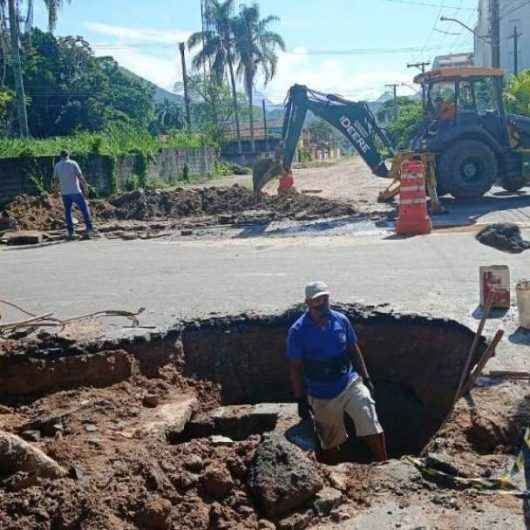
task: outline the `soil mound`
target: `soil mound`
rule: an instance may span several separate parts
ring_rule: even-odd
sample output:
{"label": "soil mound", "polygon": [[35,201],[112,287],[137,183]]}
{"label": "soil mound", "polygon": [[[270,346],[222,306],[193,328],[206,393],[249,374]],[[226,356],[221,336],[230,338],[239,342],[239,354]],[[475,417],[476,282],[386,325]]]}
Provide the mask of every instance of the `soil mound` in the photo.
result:
{"label": "soil mound", "polygon": [[520,253],[527,249],[530,249],[530,241],[527,241],[522,238],[520,228],[516,225],[512,223],[499,223],[495,224],[489,225],[479,232],[476,239],[483,244],[504,251],[514,253]]}
{"label": "soil mound", "polygon": [[[107,200],[91,200],[91,206],[96,222],[121,221],[148,221],[164,219],[177,219],[193,217],[215,216],[228,214],[239,216],[245,212],[258,210],[269,212],[271,219],[293,218],[300,219],[311,219],[321,217],[337,217],[357,214],[354,207],[347,203],[293,192],[282,196],[272,196],[266,195],[257,203],[254,192],[244,187],[235,185],[230,187],[214,187],[197,189],[151,190],[138,190],[116,195]],[[37,196],[19,195],[6,208],[2,215],[12,220],[19,229],[44,231],[60,229],[64,226],[63,207],[60,197],[44,194]]]}

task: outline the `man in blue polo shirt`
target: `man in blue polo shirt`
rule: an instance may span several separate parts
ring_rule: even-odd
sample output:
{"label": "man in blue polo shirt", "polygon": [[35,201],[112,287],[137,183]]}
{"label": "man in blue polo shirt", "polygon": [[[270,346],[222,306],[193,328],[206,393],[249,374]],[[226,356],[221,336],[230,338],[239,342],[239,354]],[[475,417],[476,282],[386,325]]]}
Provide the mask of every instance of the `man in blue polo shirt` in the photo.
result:
{"label": "man in blue polo shirt", "polygon": [[288,338],[288,354],[292,387],[298,403],[298,413],[303,420],[309,418],[312,412],[323,452],[322,459],[329,463],[335,463],[339,448],[348,438],[344,422],[344,412],[348,413],[354,422],[357,436],[366,443],[377,461],[386,461],[387,457],[384,433],[378,419],[373,396],[374,388],[368,374],[355,332],[346,316],[339,312],[331,310],[329,304],[329,290],[326,284],[320,281],[307,284],[305,291],[307,310],[290,328]]}

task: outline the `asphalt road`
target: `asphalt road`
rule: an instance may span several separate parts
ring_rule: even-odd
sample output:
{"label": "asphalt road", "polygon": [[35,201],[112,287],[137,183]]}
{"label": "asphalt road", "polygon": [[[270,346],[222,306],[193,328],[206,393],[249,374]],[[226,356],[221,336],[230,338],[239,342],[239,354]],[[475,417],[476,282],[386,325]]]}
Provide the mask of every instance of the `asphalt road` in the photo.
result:
{"label": "asphalt road", "polygon": [[[476,310],[479,302],[478,269],[480,265],[505,264],[510,266],[513,287],[518,279],[530,277],[530,252],[517,255],[506,254],[479,244],[470,233],[454,232],[396,240],[384,233],[364,235],[361,231],[358,235],[327,237],[266,238],[185,241],[114,241],[102,240],[66,243],[40,248],[11,248],[0,250],[0,296],[40,313],[52,311],[62,318],[104,309],[126,309],[147,308],[142,320],[145,325],[170,326],[178,319],[190,319],[214,314],[235,314],[246,311],[265,313],[280,311],[302,301],[304,284],[317,278],[328,282],[337,301],[368,304],[388,304],[397,311],[427,313],[437,316],[453,318],[475,328],[478,322]],[[510,311],[489,320],[486,331],[491,336],[500,325],[506,329],[506,338],[490,368],[529,370],[530,334],[517,329],[517,311],[513,306]],[[4,317],[4,322],[17,315],[9,311]]]}

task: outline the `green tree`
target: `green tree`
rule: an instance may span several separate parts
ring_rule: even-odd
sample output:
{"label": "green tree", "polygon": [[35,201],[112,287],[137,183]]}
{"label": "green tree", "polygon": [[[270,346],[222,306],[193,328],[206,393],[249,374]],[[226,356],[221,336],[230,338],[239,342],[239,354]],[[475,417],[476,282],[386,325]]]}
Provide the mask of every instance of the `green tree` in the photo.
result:
{"label": "green tree", "polygon": [[[58,19],[59,13],[65,2],[64,0],[42,0],[45,6],[48,14],[48,27],[50,32],[53,32],[55,30]],[[31,28],[33,19],[34,0],[28,0],[27,5],[26,24],[28,28]],[[72,0],[67,0],[68,4]]]}
{"label": "green tree", "polygon": [[[87,42],[80,37],[68,37],[56,38],[51,34],[35,29],[25,36],[25,50],[24,72],[29,103],[28,111],[30,128],[33,135],[39,137],[67,135],[76,130],[100,131],[117,122],[136,128],[147,128],[154,118],[154,107],[152,99],[153,88],[124,71],[111,57],[96,58]],[[8,76],[8,83],[12,82]]]}
{"label": "green tree", "polygon": [[[395,115],[395,105],[394,100],[395,99],[391,98],[384,102],[382,106],[377,112],[377,118],[379,121],[384,123],[393,119]],[[415,101],[409,97],[405,96],[398,96],[397,99],[398,117],[401,108],[414,104]]]}
{"label": "green tree", "polygon": [[9,22],[11,46],[10,50],[14,83],[17,100],[17,112],[19,131],[20,136],[25,137],[29,136],[28,120],[25,96],[25,91],[20,54],[19,44],[18,3],[14,0],[8,0]]}
{"label": "green tree", "polygon": [[253,101],[253,93],[257,75],[262,74],[265,85],[273,79],[277,73],[278,59],[277,50],[285,50],[285,44],[281,36],[270,29],[271,24],[279,22],[279,18],[275,16],[268,16],[261,19],[259,5],[255,3],[250,7],[242,5],[239,17],[234,22],[234,30],[236,54],[239,62],[237,70],[238,77],[243,80],[246,94],[249,102],[249,113],[252,150],[255,152]]}
{"label": "green tree", "polygon": [[[19,45],[20,39],[20,29],[19,24],[21,17],[22,2],[19,0],[0,0],[0,30],[2,33],[2,37],[1,41],[3,61],[5,70],[6,58],[10,55],[16,93],[17,105],[17,112],[19,128],[19,134],[24,137],[29,136],[29,130],[26,104],[25,91]],[[65,0],[43,0],[48,13],[49,25],[50,32],[54,30],[57,22],[59,12]],[[31,28],[34,4],[33,0],[28,0],[27,7],[26,26]],[[8,26],[10,37],[10,50],[7,45],[7,40],[5,37]],[[6,2],[8,10],[6,15]],[[4,73],[2,79],[6,78]]]}
{"label": "green tree", "polygon": [[412,139],[418,132],[423,122],[423,108],[421,102],[412,101],[409,99],[407,104],[400,106],[400,110],[398,119],[389,125],[388,130],[397,148],[408,148]]}
{"label": "green tree", "polygon": [[15,96],[14,92],[8,89],[4,88],[0,88],[0,131],[4,134],[6,134],[9,128],[11,109]]}
{"label": "green tree", "polygon": [[518,114],[526,116],[530,116],[530,70],[525,70],[514,76],[508,83],[504,95],[507,111],[510,113]]}
{"label": "green tree", "polygon": [[150,127],[150,131],[154,134],[166,134],[172,130],[184,128],[184,119],[182,109],[177,103],[164,99],[163,101],[155,105],[154,114],[154,119]]}
{"label": "green tree", "polygon": [[337,134],[336,130],[329,123],[319,118],[317,118],[310,122],[307,128],[309,132],[311,137],[311,141],[321,144],[337,144]]}
{"label": "green tree", "polygon": [[196,54],[193,60],[193,67],[198,70],[212,64],[212,73],[217,83],[222,84],[226,69],[228,69],[231,86],[237,137],[239,145],[239,151],[241,151],[240,116],[234,66],[235,62],[234,35],[234,18],[235,4],[234,0],[211,0],[207,5],[206,17],[208,24],[212,29],[202,32],[196,32],[188,39],[188,48],[193,49],[201,45],[202,49]]}
{"label": "green tree", "polygon": [[[233,122],[234,114],[234,109],[230,87],[225,83],[220,84],[209,79],[205,79],[199,74],[191,77],[189,81],[189,87],[192,104],[191,109],[193,117],[193,121],[196,125],[199,131],[208,135],[215,143],[219,144],[226,140],[227,135]],[[240,108],[247,105],[244,96],[238,93],[238,105]],[[242,110],[242,116],[246,118],[246,112]],[[177,84],[176,89],[180,89]]]}

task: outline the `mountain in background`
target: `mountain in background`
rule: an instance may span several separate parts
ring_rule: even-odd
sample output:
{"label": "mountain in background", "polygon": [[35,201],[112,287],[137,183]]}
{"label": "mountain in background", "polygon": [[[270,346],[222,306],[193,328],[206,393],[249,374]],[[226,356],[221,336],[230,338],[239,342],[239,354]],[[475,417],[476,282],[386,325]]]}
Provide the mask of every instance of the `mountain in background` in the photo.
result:
{"label": "mountain in background", "polygon": [[[269,100],[265,94],[259,90],[255,90],[253,103],[255,107],[261,110],[264,101],[268,121],[270,126],[277,129],[282,124],[284,113],[284,103],[276,104]],[[184,105],[184,99],[183,95],[171,92],[151,82],[123,67],[120,67],[124,74],[132,78],[145,84],[154,90],[153,99],[155,103],[160,103],[166,100],[179,105]],[[374,101],[368,101],[367,103],[373,114],[377,116],[378,111],[393,97],[390,92],[386,92]],[[311,112],[308,115],[306,126],[315,120],[319,120]],[[416,97],[411,98],[416,100]]]}
{"label": "mountain in background", "polygon": [[262,108],[263,102],[265,102],[265,107],[267,111],[283,110],[283,103],[279,104],[275,104],[268,99],[265,94],[255,89],[253,97],[254,101],[254,106]]}
{"label": "mountain in background", "polygon": [[184,98],[180,95],[174,93],[164,89],[127,69],[121,66],[120,65],[120,70],[128,77],[135,80],[143,83],[150,88],[154,90],[153,99],[155,103],[161,103],[167,100],[173,103],[180,105],[184,105]]}

